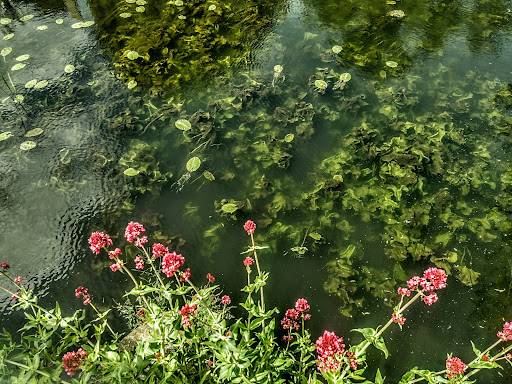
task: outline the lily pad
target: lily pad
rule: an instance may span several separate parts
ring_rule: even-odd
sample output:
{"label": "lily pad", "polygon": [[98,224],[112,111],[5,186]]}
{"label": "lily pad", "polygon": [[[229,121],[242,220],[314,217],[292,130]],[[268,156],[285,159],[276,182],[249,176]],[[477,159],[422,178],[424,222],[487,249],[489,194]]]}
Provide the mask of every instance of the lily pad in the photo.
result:
{"label": "lily pad", "polygon": [[342,51],[342,47],[338,45],[334,45],[332,48],[332,52],[336,54],[340,53]]}
{"label": "lily pad", "polygon": [[387,66],[391,68],[396,68],[398,65],[398,63],[394,61],[388,61],[386,62],[386,66]]}
{"label": "lily pad", "polygon": [[32,141],[26,141],[20,144],[20,149],[26,151],[33,149],[35,146],[36,148],[36,143]]}
{"label": "lily pad", "polygon": [[30,20],[35,17],[34,15],[30,14],[28,15],[22,16],[19,20],[23,22],[29,21]]}
{"label": "lily pad", "polygon": [[6,47],[5,49],[4,47],[0,53],[0,55],[4,57],[8,55],[12,52],[12,48],[10,47]]}
{"label": "lily pad", "polygon": [[128,89],[132,89],[136,87],[137,86],[137,82],[134,80],[130,80],[127,84]]}
{"label": "lily pad", "polygon": [[175,122],[176,129],[177,128],[183,131],[191,130],[191,124],[188,120],[182,119],[180,119]]}
{"label": "lily pad", "polygon": [[208,10],[211,11],[217,10],[215,9],[217,8],[215,4],[213,4],[209,6]]}
{"label": "lily pad", "polygon": [[5,35],[3,38],[3,40],[9,40],[13,38],[14,37],[14,33],[12,33]]}
{"label": "lily pad", "polygon": [[44,132],[43,129],[39,128],[36,128],[29,131],[24,135],[27,137],[34,137],[39,135],[43,133]]}
{"label": "lily pad", "polygon": [[145,11],[145,7],[141,6],[137,7],[136,6],[136,11],[140,13],[146,12]]}
{"label": "lily pad", "polygon": [[138,58],[139,56],[138,52],[134,51],[129,51],[126,53],[126,57],[131,60],[134,60]]}
{"label": "lily pad", "polygon": [[274,72],[279,73],[281,73],[283,70],[283,66],[279,65],[275,65],[274,68]]}
{"label": "lily pad", "polygon": [[347,82],[351,80],[351,74],[349,73],[344,73],[340,75],[340,81]]}
{"label": "lily pad", "polygon": [[200,166],[201,165],[201,161],[198,157],[194,157],[190,159],[189,159],[186,165],[186,167],[187,171],[192,172],[196,171]]}
{"label": "lily pad", "polygon": [[64,70],[66,73],[70,73],[74,72],[75,68],[73,65],[66,65],[66,68],[65,66]]}
{"label": "lily pad", "polygon": [[221,209],[225,212],[227,213],[231,213],[235,212],[238,208],[236,204],[230,203],[226,203],[228,204],[224,204]]}
{"label": "lily pad", "polygon": [[203,175],[206,179],[210,181],[214,181],[215,180],[215,176],[209,171],[205,170],[203,173]]}
{"label": "lily pad", "polygon": [[22,69],[27,65],[23,63],[19,63],[15,65],[10,69],[13,71],[17,71]]}
{"label": "lily pad", "polygon": [[0,24],[5,25],[10,24],[12,20],[8,18],[1,18],[0,20]]}
{"label": "lily pad", "polygon": [[325,90],[326,89],[328,84],[323,80],[316,80],[314,84],[315,84],[315,87],[321,89],[321,90]]}
{"label": "lily pad", "polygon": [[135,176],[139,174],[139,171],[133,168],[129,168],[124,171],[124,173],[125,175],[130,176]]}
{"label": "lily pad", "polygon": [[60,18],[56,20],[55,23],[59,25],[63,24],[64,20]]}
{"label": "lily pad", "polygon": [[0,133],[0,141],[3,141],[13,136],[11,132],[9,131],[5,132]]}
{"label": "lily pad", "polygon": [[29,59],[31,55],[25,54],[17,57],[16,56],[16,61],[25,61]]}
{"label": "lily pad", "polygon": [[36,29],[41,31],[49,29],[48,28],[48,26],[44,25],[40,25],[42,26],[38,26]]}
{"label": "lily pad", "polygon": [[293,142],[294,136],[295,135],[290,133],[288,134],[284,137],[284,141],[290,143],[292,140]]}
{"label": "lily pad", "polygon": [[47,86],[50,83],[46,80],[41,80],[43,81],[39,81],[36,85],[35,83],[34,89],[41,89]]}

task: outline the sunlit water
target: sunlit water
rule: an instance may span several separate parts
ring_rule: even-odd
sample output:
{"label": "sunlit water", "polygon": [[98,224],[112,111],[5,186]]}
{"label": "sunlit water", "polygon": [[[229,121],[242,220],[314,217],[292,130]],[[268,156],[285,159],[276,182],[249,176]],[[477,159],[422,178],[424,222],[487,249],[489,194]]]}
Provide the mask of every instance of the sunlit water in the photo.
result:
{"label": "sunlit water", "polygon": [[[245,280],[241,254],[250,243],[242,228],[245,219],[264,220],[269,200],[256,199],[251,213],[238,214],[235,221],[219,215],[213,202],[225,199],[246,200],[262,173],[274,182],[274,196],[282,192],[290,201],[315,187],[323,160],[339,153],[342,137],[363,123],[380,124],[389,112],[375,90],[394,89],[390,104],[401,106],[415,96],[422,101],[399,115],[411,122],[428,113],[435,116],[450,109],[454,123],[465,134],[484,136],[487,128],[471,122],[490,110],[479,101],[492,98],[510,79],[511,31],[480,23],[474,9],[485,5],[449,3],[459,11],[446,17],[412,18],[394,33],[398,45],[389,45],[389,30],[383,31],[383,59],[407,64],[407,69],[396,74],[387,66],[360,65],[348,59],[336,62],[330,47],[351,42],[351,30],[336,25],[368,26],[376,21],[352,4],[352,12],[339,12],[337,2],[290,1],[285,12],[276,16],[276,23],[254,45],[248,68],[241,68],[231,81],[241,85],[247,77],[261,83],[274,92],[229,118],[214,118],[218,134],[212,147],[198,153],[207,169],[217,177],[212,183],[199,174],[186,177],[185,162],[191,156],[180,131],[173,128],[175,117],[155,122],[141,135],[128,120],[131,114],[146,119],[152,108],[139,103],[144,90],[131,91],[114,77],[108,50],[97,43],[93,28],[70,29],[78,19],[93,20],[85,1],[73,8],[43,9],[24,1],[15,7],[19,15],[36,14],[34,19],[2,26],[3,37],[14,32],[13,39],[0,41],[0,48],[13,47],[0,73],[5,76],[20,54],[31,54],[26,68],[9,72],[18,92],[24,94],[26,112],[8,101],[1,105],[1,132],[11,131],[13,136],[0,143],[0,215],[3,229],[0,235],[0,254],[12,267],[12,276],[24,275],[28,286],[45,296],[46,304],[58,300],[73,309],[80,305],[72,294],[77,285],[94,287],[93,297],[119,300],[126,281],[109,270],[107,259],[93,256],[86,244],[91,230],[106,230],[118,241],[128,220],[138,220],[149,227],[149,236],[159,230],[187,241],[180,249],[199,284],[206,282],[205,275],[210,271],[237,303],[244,299],[239,290]],[[357,245],[356,269],[367,265],[392,272],[395,262],[385,255],[384,224],[378,220],[367,220],[338,203],[339,220],[347,220],[353,229],[346,238],[338,229],[318,227],[327,244],[314,245],[305,228],[319,220],[314,211],[305,215],[303,209],[283,209],[273,224],[258,226],[259,242],[266,244],[266,234],[276,222],[303,229],[299,238],[268,238],[270,248],[261,252],[262,268],[272,273],[267,290],[268,305],[277,305],[281,311],[291,307],[298,297],[307,297],[312,307],[311,330],[315,338],[326,328],[354,342],[360,341],[349,329],[383,324],[392,313],[384,298],[360,288],[355,297],[366,299],[360,308],[353,308],[351,319],[340,314],[341,299],[335,294],[326,294],[324,287],[328,274],[326,264],[352,244]],[[413,366],[442,370],[447,352],[469,361],[472,357],[469,339],[482,348],[493,341],[499,324],[512,313],[503,307],[509,290],[510,266],[505,264],[506,240],[500,236],[492,241],[480,242],[471,237],[450,240],[451,249],[466,254],[464,265],[481,273],[479,284],[469,288],[452,277],[437,304],[429,308],[420,303],[404,316],[408,319],[403,331],[394,328],[388,335],[391,358],[385,362],[376,352],[369,357],[380,362],[383,373],[393,380]],[[134,146],[134,140],[150,143],[161,172],[173,172],[173,178],[156,194],[132,195],[124,191],[135,185],[115,168],[120,157]],[[262,170],[262,161],[234,154],[228,149],[241,144],[235,132],[248,126],[247,140],[259,139],[257,129],[282,137],[294,132],[291,164],[285,169],[274,166]],[[289,94],[296,87],[295,96],[315,106],[314,134],[302,140],[292,124],[281,126],[272,117],[277,108],[289,108]],[[181,96],[186,101],[186,118],[199,109],[206,111],[210,101],[227,97],[228,87],[212,81],[184,90]],[[352,74],[342,97],[335,97],[329,89],[323,96],[306,84],[320,67]],[[505,174],[510,158],[507,136],[492,133],[492,139],[485,143],[494,167],[489,177]],[[427,261],[401,263],[408,276],[432,265]],[[11,299],[2,293],[5,324],[22,316],[10,310]],[[24,91],[24,84],[33,79],[50,81],[42,90]],[[272,88],[273,67],[282,64],[285,78]],[[465,196],[492,208],[494,201],[480,193]],[[301,256],[290,250],[301,243],[304,236],[309,251]],[[20,151],[19,144],[30,139],[38,144],[31,151]],[[424,235],[434,237],[443,231],[439,222]],[[403,4],[406,15],[423,11],[418,6]],[[26,139],[25,134],[36,127],[44,130],[40,135]],[[424,189],[434,191],[439,180],[432,178]],[[492,383],[509,382],[492,371]],[[72,63],[76,70],[68,75],[63,67]],[[376,127],[386,135],[392,135],[391,127]],[[472,159],[470,152],[461,154],[456,159]],[[412,207],[418,195],[406,196]],[[204,234],[217,225],[213,238]],[[222,177],[234,171],[234,179]],[[396,91],[405,88],[403,99]],[[477,27],[490,33],[475,33]],[[364,8],[376,2],[365,1]]]}

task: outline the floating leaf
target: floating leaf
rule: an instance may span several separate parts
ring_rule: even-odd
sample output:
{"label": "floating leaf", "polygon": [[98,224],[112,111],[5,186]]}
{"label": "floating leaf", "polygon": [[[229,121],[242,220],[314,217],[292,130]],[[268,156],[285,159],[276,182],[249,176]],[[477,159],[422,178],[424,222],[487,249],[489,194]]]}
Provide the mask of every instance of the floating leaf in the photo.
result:
{"label": "floating leaf", "polygon": [[209,171],[205,170],[203,173],[203,175],[206,179],[210,181],[214,181],[215,180],[215,176]]}
{"label": "floating leaf", "polygon": [[340,75],[340,81],[347,82],[351,80],[351,74],[349,73],[344,73]]}
{"label": "floating leaf", "polygon": [[90,21],[86,22],[78,22],[71,25],[71,27],[75,29],[82,28],[90,27],[90,26],[94,25],[94,21]]}
{"label": "floating leaf", "polygon": [[135,0],[125,0],[126,2],[130,4],[133,4],[137,1]]}
{"label": "floating leaf", "polygon": [[36,128],[29,131],[24,135],[27,137],[34,137],[39,135],[43,133],[43,129],[39,128]]}
{"label": "floating leaf", "polygon": [[123,14],[122,12],[119,16],[123,18],[127,18],[131,17],[131,13],[125,12]]}
{"label": "floating leaf", "polygon": [[61,163],[65,164],[69,164],[71,160],[68,156],[69,152],[69,149],[67,148],[63,148],[60,152],[60,159]]}
{"label": "floating leaf", "polygon": [[14,98],[14,102],[17,103],[22,103],[24,100],[24,96],[20,94],[19,94]]}
{"label": "floating leaf", "polygon": [[36,29],[41,31],[46,30],[49,28],[45,25],[40,25],[42,26],[38,26]]}
{"label": "floating leaf", "polygon": [[175,5],[178,6],[182,6],[184,4],[182,0],[175,0]]}
{"label": "floating leaf", "polygon": [[395,18],[400,19],[404,18],[405,17],[405,13],[401,10],[392,10],[387,13],[387,15],[388,15]]}
{"label": "floating leaf", "polygon": [[60,19],[58,19],[54,22],[59,25],[63,24],[64,20],[59,18]]}
{"label": "floating leaf", "polygon": [[480,276],[480,273],[466,267],[462,267],[459,278],[462,283],[468,286],[472,286],[476,284],[479,276]]}
{"label": "floating leaf", "polygon": [[139,171],[134,169],[135,168],[129,168],[124,171],[124,173],[125,175],[130,176],[135,176],[139,174]]}
{"label": "floating leaf", "polygon": [[139,5],[145,5],[148,3],[144,0],[136,0],[136,4]]}
{"label": "floating leaf", "polygon": [[50,83],[46,80],[41,80],[43,81],[39,81],[36,85],[35,83],[34,89],[41,89],[47,86]]}
{"label": "floating leaf", "polygon": [[216,10],[216,6],[217,5],[214,4],[210,5],[208,9],[209,11],[213,11]]}
{"label": "floating leaf", "polygon": [[30,57],[30,55],[26,54],[19,56],[16,58],[16,61],[24,61],[29,59]]}
{"label": "floating leaf", "polygon": [[138,52],[134,51],[128,51],[126,55],[127,58],[131,60],[134,60],[138,58],[139,56]]}
{"label": "floating leaf", "polygon": [[0,55],[4,57],[8,55],[12,52],[12,48],[10,47],[6,47],[5,49],[4,47],[0,53]]}
{"label": "floating leaf", "polygon": [[8,18],[1,18],[0,20],[0,24],[5,25],[10,24],[12,20]]}
{"label": "floating leaf", "polygon": [[227,213],[231,213],[235,212],[238,208],[236,204],[230,203],[226,203],[228,204],[224,204],[221,209],[225,212]]}
{"label": "floating leaf", "polygon": [[22,150],[27,151],[36,147],[36,143],[32,141],[26,141],[20,144],[20,149]]}
{"label": "floating leaf", "polygon": [[338,45],[336,45],[332,47],[332,52],[336,54],[340,53],[342,51],[342,47]]}
{"label": "floating leaf", "polygon": [[274,67],[274,71],[277,73],[281,73],[283,71],[283,67],[280,65],[275,65]]}
{"label": "floating leaf", "polygon": [[318,241],[322,239],[322,235],[318,234],[320,233],[313,232],[309,234],[310,237],[317,241]]}
{"label": "floating leaf", "polygon": [[23,68],[27,65],[23,63],[19,63],[15,65],[10,69],[13,71],[15,71],[23,69]]}
{"label": "floating leaf", "polygon": [[176,129],[177,128],[183,131],[191,130],[191,124],[188,120],[182,119],[180,119],[175,122]]}
{"label": "floating leaf", "polygon": [[0,134],[0,141],[3,141],[13,136],[11,132],[9,131],[1,133]]}
{"label": "floating leaf", "polygon": [[178,19],[183,20],[187,19],[185,18],[187,17],[183,15],[179,15],[178,18]]}
{"label": "floating leaf", "polygon": [[34,87],[37,83],[37,81],[38,80],[34,79],[30,81],[25,84],[25,88],[29,89]]}
{"label": "floating leaf", "polygon": [[323,80],[316,80],[314,84],[315,84],[315,87],[320,89],[323,90],[327,88],[327,83]]}
{"label": "floating leaf", "polygon": [[284,137],[284,141],[289,143],[293,141],[294,138],[294,134],[288,133],[290,134],[288,134]]}
{"label": "floating leaf", "polygon": [[387,76],[385,71],[383,70],[382,69],[379,73],[380,77],[384,79],[387,77],[385,76]]}
{"label": "floating leaf", "polygon": [[145,11],[145,7],[141,6],[137,7],[136,6],[136,11],[140,13],[146,12]]}
{"label": "floating leaf", "polygon": [[76,68],[72,65],[66,65],[66,67],[64,69],[65,72],[68,73],[72,73],[75,69]]}
{"label": "floating leaf", "polygon": [[19,20],[23,22],[29,21],[30,20],[35,17],[34,15],[30,14],[31,15],[26,15],[20,18]]}
{"label": "floating leaf", "polygon": [[137,86],[137,82],[134,80],[130,80],[127,84],[128,89],[132,89],[136,87]]}
{"label": "floating leaf", "polygon": [[10,40],[13,36],[14,38],[14,33],[12,33],[5,35],[3,38],[3,40]]}
{"label": "floating leaf", "polygon": [[194,157],[187,161],[186,167],[187,171],[192,172],[196,171],[200,166],[201,165],[201,161],[198,157]]}
{"label": "floating leaf", "polygon": [[398,63],[394,61],[388,61],[387,60],[386,65],[391,68],[396,68],[398,65]]}

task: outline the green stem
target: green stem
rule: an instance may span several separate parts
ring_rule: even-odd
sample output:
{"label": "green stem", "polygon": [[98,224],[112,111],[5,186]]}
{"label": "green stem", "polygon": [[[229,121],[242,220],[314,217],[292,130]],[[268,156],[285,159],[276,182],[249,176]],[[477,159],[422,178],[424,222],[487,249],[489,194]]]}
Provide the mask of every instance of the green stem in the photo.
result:
{"label": "green stem", "polygon": [[145,254],[149,263],[151,266],[159,282],[164,290],[165,290],[165,286],[152,260],[152,258],[144,247],[141,247]]}
{"label": "green stem", "polygon": [[[41,371],[37,369],[33,368],[21,363],[14,361],[6,359],[4,361],[7,363],[15,365],[30,371],[32,371],[41,375],[48,378],[52,379],[52,376],[46,372]],[[61,380],[58,383],[69,384],[67,381]]]}
{"label": "green stem", "polygon": [[[112,334],[113,335],[115,336],[115,332],[112,329],[108,323],[108,322],[105,318],[104,320],[106,325]],[[94,303],[90,302],[90,305],[95,311],[98,315],[99,316],[101,316],[101,314],[98,310],[93,304]]]}
{"label": "green stem", "polygon": [[[255,259],[258,272],[258,273],[261,277],[261,270],[259,264],[258,258],[255,245],[254,237],[252,233],[251,234],[250,233],[253,251],[253,252]],[[265,309],[264,301],[264,298],[263,287],[260,287],[261,306],[260,307],[262,311],[263,313]],[[264,326],[264,322],[262,322],[262,326]]]}

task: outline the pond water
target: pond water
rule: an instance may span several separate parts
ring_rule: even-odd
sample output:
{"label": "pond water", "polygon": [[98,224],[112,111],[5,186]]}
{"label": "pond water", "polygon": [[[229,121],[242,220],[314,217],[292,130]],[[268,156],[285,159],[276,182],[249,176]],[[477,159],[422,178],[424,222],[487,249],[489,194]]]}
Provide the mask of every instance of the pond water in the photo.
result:
{"label": "pond water", "polygon": [[[406,316],[406,326],[388,333],[391,358],[385,361],[376,353],[371,355],[392,382],[412,366],[442,370],[447,352],[469,361],[472,357],[470,339],[481,348],[492,342],[503,321],[512,319],[510,294],[512,271],[510,254],[512,170],[510,145],[511,121],[512,3],[508,1],[377,1],[293,0],[277,2],[218,3],[193,0],[173,4],[155,1],[3,1],[0,28],[2,91],[0,138],[0,216],[4,228],[0,235],[0,255],[49,304],[57,300],[70,310],[80,307],[72,292],[79,285],[94,287],[93,295],[106,306],[118,301],[129,282],[108,268],[109,260],[91,253],[86,243],[91,231],[105,230],[122,246],[122,231],[131,219],[145,224],[151,240],[165,242],[185,256],[196,282],[204,284],[210,271],[237,303],[245,277],[241,254],[250,243],[241,225],[249,218],[257,222],[256,242],[269,247],[260,254],[263,269],[271,272],[266,300],[284,311],[300,297],[308,298],[314,311],[310,326],[315,338],[326,328],[356,343],[359,339],[348,330],[386,322],[397,299],[394,291],[410,277],[435,264],[450,272],[449,284],[434,307],[417,304]],[[10,309],[11,299],[2,293],[3,326],[13,328],[22,315]],[[492,373],[492,383],[508,382],[505,374]],[[192,158],[200,167],[191,171]]]}

